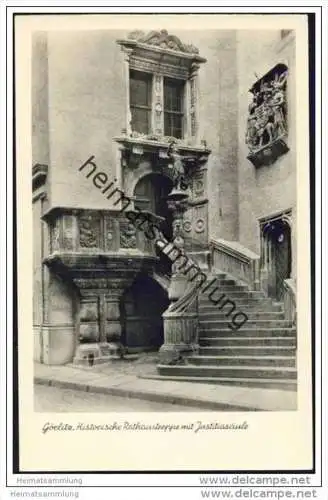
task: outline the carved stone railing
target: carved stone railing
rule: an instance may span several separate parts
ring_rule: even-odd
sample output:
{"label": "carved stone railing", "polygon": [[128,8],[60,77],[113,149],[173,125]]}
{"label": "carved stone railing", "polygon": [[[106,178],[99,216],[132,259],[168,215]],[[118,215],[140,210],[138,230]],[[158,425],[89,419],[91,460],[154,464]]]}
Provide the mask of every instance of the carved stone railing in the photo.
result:
{"label": "carved stone railing", "polygon": [[92,254],[111,253],[128,254],[132,256],[134,254],[155,255],[155,250],[154,243],[146,236],[144,231],[135,227],[128,219],[123,211],[105,210],[74,209],[57,207],[50,210],[44,217],[48,224],[50,235],[50,255],[61,253],[75,253],[88,255]]}
{"label": "carved stone railing", "polygon": [[283,283],[283,300],[285,315],[286,319],[296,326],[297,316],[296,290],[296,285],[294,279],[286,279]]}
{"label": "carved stone railing", "polygon": [[190,284],[187,288],[185,293],[176,301],[171,304],[167,310],[167,314],[172,313],[182,313],[190,310],[196,306],[199,288],[197,280],[195,283]]}
{"label": "carved stone railing", "polygon": [[258,290],[260,287],[260,260],[259,256],[241,245],[237,242],[233,242],[219,239],[217,240],[211,240],[209,245],[211,253],[211,264],[214,269],[231,275],[235,278],[248,284],[252,290]]}

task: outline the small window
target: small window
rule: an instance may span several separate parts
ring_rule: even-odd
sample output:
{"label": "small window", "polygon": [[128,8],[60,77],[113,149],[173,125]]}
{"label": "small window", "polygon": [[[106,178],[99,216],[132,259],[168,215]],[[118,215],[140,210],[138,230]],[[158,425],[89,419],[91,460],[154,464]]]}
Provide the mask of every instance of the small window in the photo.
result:
{"label": "small window", "polygon": [[184,99],[183,101],[185,82],[177,79],[164,78],[164,132],[165,136],[171,136],[177,138],[183,138],[183,119],[184,115],[183,113]]}
{"label": "small window", "polygon": [[146,134],[150,133],[151,115],[151,98],[152,78],[151,74],[134,71],[130,71],[130,98],[131,124],[132,130],[137,132]]}

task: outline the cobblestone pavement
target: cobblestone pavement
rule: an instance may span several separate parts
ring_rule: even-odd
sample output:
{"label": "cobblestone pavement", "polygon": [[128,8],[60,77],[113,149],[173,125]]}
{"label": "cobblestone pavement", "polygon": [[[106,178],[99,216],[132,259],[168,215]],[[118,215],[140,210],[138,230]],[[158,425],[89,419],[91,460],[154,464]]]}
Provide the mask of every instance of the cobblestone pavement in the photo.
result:
{"label": "cobblestone pavement", "polygon": [[124,398],[108,395],[91,393],[75,390],[52,387],[40,385],[34,385],[34,407],[36,412],[132,412],[175,412],[179,411],[188,412],[199,411],[199,409],[171,404],[139,400],[134,398]]}

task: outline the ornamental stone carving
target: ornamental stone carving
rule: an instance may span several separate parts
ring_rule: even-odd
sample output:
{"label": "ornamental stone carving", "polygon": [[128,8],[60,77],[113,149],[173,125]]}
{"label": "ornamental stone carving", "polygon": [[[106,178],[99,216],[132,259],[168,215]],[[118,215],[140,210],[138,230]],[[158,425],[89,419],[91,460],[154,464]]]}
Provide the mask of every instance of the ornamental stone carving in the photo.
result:
{"label": "ornamental stone carving", "polygon": [[288,132],[287,99],[287,84],[288,70],[286,66],[282,64],[278,64],[269,72],[263,77],[255,83],[250,91],[252,94],[252,100],[249,106],[248,111],[247,127],[245,141],[249,149],[250,153],[248,157],[255,166],[272,163],[282,154],[288,151],[286,140]]}
{"label": "ornamental stone carving", "polygon": [[105,216],[105,249],[108,250],[114,249],[115,245],[115,225],[113,217]]}
{"label": "ornamental stone carving", "polygon": [[52,252],[59,251],[60,249],[60,221],[57,219],[54,224],[51,228],[51,244]]}
{"label": "ornamental stone carving", "polygon": [[137,248],[137,246],[136,229],[132,223],[123,221],[125,222],[121,222],[120,227],[120,247],[123,248],[133,248],[131,249]]}
{"label": "ornamental stone carving", "polygon": [[79,237],[79,243],[82,248],[95,248],[99,247],[100,230],[99,223],[100,225],[99,219],[95,213],[89,212],[85,212],[78,217]]}
{"label": "ornamental stone carving", "polygon": [[205,231],[205,226],[206,224],[204,219],[202,218],[200,218],[196,220],[195,225],[195,232],[197,233],[201,233]]}
{"label": "ornamental stone carving", "polygon": [[85,300],[85,299],[81,301],[80,312],[80,321],[84,322],[93,321],[97,321],[98,319],[98,304],[96,300],[97,299],[91,300]]}
{"label": "ornamental stone carving", "polygon": [[153,61],[139,57],[135,55],[131,55],[129,62],[129,67],[138,71],[144,71],[154,73],[160,71],[161,75],[183,79],[188,79],[190,73],[189,66],[185,64],[177,65],[166,63],[162,63],[159,65],[157,61]]}
{"label": "ornamental stone carving", "polygon": [[64,215],[62,220],[63,228],[63,248],[66,250],[73,250],[73,216],[71,215]]}
{"label": "ornamental stone carving", "polygon": [[148,34],[140,30],[136,30],[132,32],[128,35],[128,40],[135,40],[136,42],[154,46],[176,51],[183,52],[191,54],[198,54],[199,50],[191,44],[186,44],[182,43],[180,39],[174,35],[170,35],[165,29],[158,31],[150,31]]}
{"label": "ornamental stone carving", "polygon": [[190,220],[184,220],[183,224],[183,228],[184,232],[188,233],[191,232],[192,228],[192,224]]}
{"label": "ornamental stone carving", "polygon": [[203,196],[205,192],[205,188],[204,181],[203,173],[199,173],[197,174],[196,174],[193,180],[193,197],[198,198],[202,197]]}
{"label": "ornamental stone carving", "polygon": [[163,122],[162,118],[163,114],[162,93],[163,95],[162,89],[162,85],[163,81],[161,75],[157,74],[154,77],[155,83],[154,81],[155,97],[154,103],[155,107],[154,126],[155,130],[155,134],[162,135],[163,135]]}

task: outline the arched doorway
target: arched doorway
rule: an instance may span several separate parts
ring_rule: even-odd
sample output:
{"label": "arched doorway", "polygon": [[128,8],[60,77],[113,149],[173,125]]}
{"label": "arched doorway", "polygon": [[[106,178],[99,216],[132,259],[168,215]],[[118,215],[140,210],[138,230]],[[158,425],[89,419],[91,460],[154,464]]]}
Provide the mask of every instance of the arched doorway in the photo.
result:
{"label": "arched doorway", "polygon": [[267,220],[262,226],[262,250],[261,254],[262,262],[261,266],[267,276],[267,287],[268,295],[278,300],[282,300],[284,280],[290,278],[292,266],[291,239],[291,228],[287,217],[282,216],[271,220]]}
{"label": "arched doorway", "polygon": [[[161,230],[166,238],[170,241],[172,241],[172,215],[167,206],[167,197],[173,188],[173,184],[171,179],[161,174],[151,173],[141,178],[135,186],[134,192],[135,202],[134,200],[135,207],[141,210],[146,210],[159,216],[164,219],[160,227]],[[158,250],[158,254],[160,262],[157,270],[163,274],[170,274],[171,268],[171,264],[168,258]]]}
{"label": "arched doorway", "polygon": [[130,288],[126,290],[121,299],[122,336],[122,340],[125,346],[132,351],[135,350],[157,350],[164,343],[163,321],[162,316],[163,312],[168,308],[169,302],[167,291],[158,284],[157,282],[147,275],[140,274],[134,281]]}

